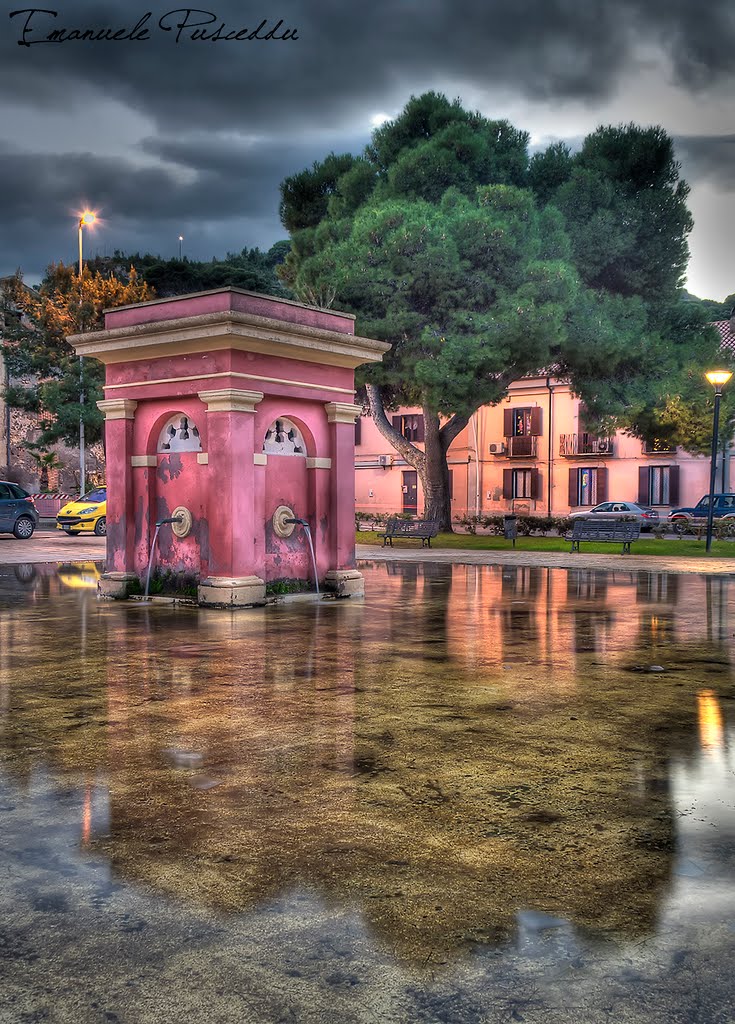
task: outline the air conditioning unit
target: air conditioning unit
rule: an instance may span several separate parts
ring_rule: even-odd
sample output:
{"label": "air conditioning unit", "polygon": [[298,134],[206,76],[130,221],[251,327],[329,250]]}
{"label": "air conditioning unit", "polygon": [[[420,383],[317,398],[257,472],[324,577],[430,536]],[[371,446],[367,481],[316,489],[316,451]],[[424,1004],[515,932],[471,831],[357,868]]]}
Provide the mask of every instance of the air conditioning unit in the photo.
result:
{"label": "air conditioning unit", "polygon": [[496,443],[491,443],[489,446],[489,450],[490,454],[497,455],[501,455],[505,453],[506,447],[504,442],[500,442]]}
{"label": "air conditioning unit", "polygon": [[393,462],[393,455],[380,455],[378,458],[378,464],[383,467],[391,466]]}
{"label": "air conditioning unit", "polygon": [[598,440],[597,450],[598,454],[612,454],[612,439],[603,438]]}

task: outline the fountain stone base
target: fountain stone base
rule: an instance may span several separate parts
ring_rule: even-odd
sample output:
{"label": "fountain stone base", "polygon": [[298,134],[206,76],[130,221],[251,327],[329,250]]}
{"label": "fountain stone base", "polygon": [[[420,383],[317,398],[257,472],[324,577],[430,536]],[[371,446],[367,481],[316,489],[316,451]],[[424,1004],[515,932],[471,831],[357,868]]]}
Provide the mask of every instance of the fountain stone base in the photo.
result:
{"label": "fountain stone base", "polygon": [[209,577],[201,581],[198,587],[198,605],[205,607],[226,608],[249,607],[266,604],[265,590],[266,586],[264,580],[256,575],[244,577]]}
{"label": "fountain stone base", "polygon": [[332,569],[326,573],[323,584],[325,592],[329,593],[338,598],[357,597],[364,597],[364,577],[359,571],[351,569]]}
{"label": "fountain stone base", "polygon": [[129,597],[131,588],[139,586],[140,582],[138,575],[136,573],[111,571],[103,574],[98,582],[98,592],[100,597],[108,599],[125,599]]}

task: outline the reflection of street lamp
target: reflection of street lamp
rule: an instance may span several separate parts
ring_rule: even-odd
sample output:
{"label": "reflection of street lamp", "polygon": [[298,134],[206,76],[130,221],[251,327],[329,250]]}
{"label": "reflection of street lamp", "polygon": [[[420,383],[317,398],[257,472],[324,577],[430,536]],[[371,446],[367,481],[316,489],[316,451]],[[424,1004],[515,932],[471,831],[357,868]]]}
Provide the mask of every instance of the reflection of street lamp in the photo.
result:
{"label": "reflection of street lamp", "polygon": [[[84,495],[85,491],[86,471],[85,446],[85,434],[83,410],[85,396],[83,386],[83,358],[80,354],[79,362],[80,406],[79,429],[80,487],[80,496]],[[92,226],[96,220],[96,216],[92,211],[86,210],[80,215],[78,226],[79,258],[79,276],[80,308],[82,303],[83,245],[83,228]],[[80,330],[84,329],[80,318]]]}
{"label": "reflection of street lamp", "polygon": [[718,438],[720,401],[723,387],[727,384],[733,374],[729,371],[710,371],[705,374],[706,378],[715,389],[715,398],[711,458],[709,495],[706,540],[706,553],[710,551],[711,547],[713,526],[714,498]]}

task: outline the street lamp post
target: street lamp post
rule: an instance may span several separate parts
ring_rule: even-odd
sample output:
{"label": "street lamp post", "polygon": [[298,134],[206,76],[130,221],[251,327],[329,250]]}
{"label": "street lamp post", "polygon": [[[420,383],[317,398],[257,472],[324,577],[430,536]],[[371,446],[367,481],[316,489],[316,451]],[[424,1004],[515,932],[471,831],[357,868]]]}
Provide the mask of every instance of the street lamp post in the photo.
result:
{"label": "street lamp post", "polygon": [[178,238],[179,248],[179,261],[183,260],[182,259],[182,254],[183,236],[179,234]]}
{"label": "street lamp post", "polygon": [[705,374],[706,378],[715,389],[715,401],[713,419],[713,427],[711,457],[709,494],[706,539],[706,553],[710,552],[712,540],[714,509],[714,500],[717,454],[720,402],[723,388],[728,382],[733,374],[729,371],[710,371]]}
{"label": "street lamp post", "polygon": [[[79,437],[80,496],[84,495],[86,488],[86,466],[84,412],[84,402],[85,398],[83,382],[83,357],[79,355],[79,386],[80,402]],[[86,211],[79,217],[78,230],[79,258],[79,274],[80,308],[82,304],[83,246],[83,228],[95,224],[96,216],[92,211]],[[80,330],[83,328],[80,320]]]}

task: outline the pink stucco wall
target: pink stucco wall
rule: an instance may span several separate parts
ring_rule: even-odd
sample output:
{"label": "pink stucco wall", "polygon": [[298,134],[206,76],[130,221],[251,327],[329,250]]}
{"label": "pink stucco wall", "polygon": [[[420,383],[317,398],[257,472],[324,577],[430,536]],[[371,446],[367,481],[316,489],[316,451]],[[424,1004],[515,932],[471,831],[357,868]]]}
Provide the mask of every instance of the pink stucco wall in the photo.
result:
{"label": "pink stucco wall", "polygon": [[[152,359],[136,359],[107,365],[105,395],[107,399],[131,397],[129,385],[145,385],[143,393],[146,397],[167,396],[174,394],[196,394],[201,390],[218,387],[230,387],[278,393],[283,396],[303,395],[307,391],[312,398],[325,401],[351,401],[354,393],[354,372],[348,368],[224,348],[216,351],[188,354],[174,354]],[[209,384],[201,378],[211,378]]]}
{"label": "pink stucco wall", "polygon": [[329,311],[307,306],[268,296],[226,288],[196,295],[174,297],[136,305],[116,308],[105,312],[105,328],[109,329],[222,312],[238,312],[348,334],[354,334],[354,316],[337,311]]}
{"label": "pink stucco wall", "polygon": [[[456,518],[468,513],[497,514],[512,510],[529,514],[561,516],[584,507],[569,503],[569,469],[587,466],[607,468],[607,499],[638,501],[640,467],[679,466],[679,505],[692,505],[709,490],[709,457],[689,454],[680,448],[674,453],[643,454],[641,441],[618,431],[613,440],[613,453],[609,456],[568,456],[561,454],[562,436],[580,434],[584,429],[579,400],[563,382],[551,382],[551,395],[545,377],[515,382],[509,387],[509,401],[479,409],[472,423],[451,443],[448,460],[453,479],[452,513]],[[383,438],[369,417],[361,418],[361,441],[355,452],[356,510],[368,513],[402,512],[404,474],[414,471]],[[490,454],[490,444],[504,443],[504,412],[505,408],[540,408],[541,432],[537,437],[536,456],[528,459]],[[538,471],[538,498],[511,501],[503,497],[503,470],[529,468]],[[418,481],[418,515],[423,513],[423,493]],[[727,458],[726,490],[734,485]],[[385,468],[379,465],[380,456],[388,456],[391,461]],[[660,516],[668,515],[671,505],[658,507]],[[721,472],[718,468],[717,487],[721,486]]]}
{"label": "pink stucco wall", "polygon": [[[278,506],[285,505],[310,523],[320,580],[328,570],[354,567],[354,423],[330,422],[326,406],[334,402],[351,406],[354,399],[354,369],[313,361],[314,349],[305,360],[230,348],[194,353],[176,352],[176,340],[168,341],[157,358],[133,358],[107,364],[105,398],[137,403],[129,419],[109,419],[106,425],[108,476],[108,570],[145,573],[156,521],[170,517],[177,506],[189,508],[193,518],[192,532],[179,540],[168,525],[161,528],[156,564],[203,578],[258,576],[266,580],[313,578],[307,538],[299,526],[288,539],[275,535],[271,519]],[[239,310],[344,333],[353,332],[353,318],[271,298],[227,291],[110,311],[106,328],[126,327],[213,311]],[[162,426],[175,414],[188,417],[190,430],[198,428],[201,452],[157,452]],[[265,433],[278,417],[291,420],[303,436],[305,452],[299,455],[263,453]],[[233,405],[220,408],[199,397],[199,392],[228,391],[253,392],[254,412]]]}

